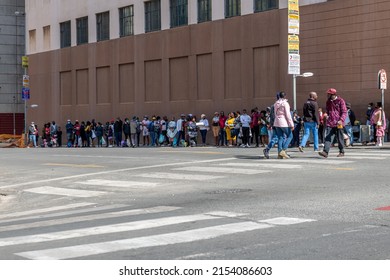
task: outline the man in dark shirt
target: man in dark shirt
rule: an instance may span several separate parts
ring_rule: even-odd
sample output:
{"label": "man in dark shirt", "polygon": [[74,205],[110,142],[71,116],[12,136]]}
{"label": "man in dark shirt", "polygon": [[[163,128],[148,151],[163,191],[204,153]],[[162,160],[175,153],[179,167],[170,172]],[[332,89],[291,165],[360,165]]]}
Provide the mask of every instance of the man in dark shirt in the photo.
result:
{"label": "man in dark shirt", "polygon": [[303,152],[305,146],[311,132],[313,133],[314,151],[318,151],[319,147],[318,146],[318,129],[320,122],[318,110],[317,95],[314,91],[309,93],[309,98],[306,102],[303,107],[303,113],[304,131],[304,135],[299,146],[299,151]]}

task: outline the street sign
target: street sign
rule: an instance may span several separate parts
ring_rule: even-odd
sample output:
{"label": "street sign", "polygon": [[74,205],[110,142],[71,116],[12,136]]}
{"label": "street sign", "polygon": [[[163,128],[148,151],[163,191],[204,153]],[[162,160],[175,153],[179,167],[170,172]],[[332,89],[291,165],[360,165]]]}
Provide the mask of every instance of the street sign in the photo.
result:
{"label": "street sign", "polygon": [[29,100],[30,98],[30,89],[28,88],[22,88],[22,100]]}
{"label": "street sign", "polygon": [[291,34],[299,34],[299,25],[300,21],[299,8],[299,1],[297,0],[289,0],[288,3],[288,33]]}
{"label": "street sign", "polygon": [[300,55],[298,54],[289,54],[288,69],[288,74],[291,74],[300,75]]}
{"label": "street sign", "polygon": [[288,35],[288,53],[291,54],[299,54],[299,44],[300,46],[299,40],[299,36],[297,35]]}
{"label": "street sign", "polygon": [[29,60],[27,56],[22,56],[22,67],[24,68],[28,68],[29,64]]}
{"label": "street sign", "polygon": [[387,88],[387,75],[385,70],[383,69],[381,69],[378,73],[378,88],[382,90],[388,89]]}
{"label": "street sign", "polygon": [[29,88],[29,76],[27,75],[23,75],[23,87],[25,88]]}

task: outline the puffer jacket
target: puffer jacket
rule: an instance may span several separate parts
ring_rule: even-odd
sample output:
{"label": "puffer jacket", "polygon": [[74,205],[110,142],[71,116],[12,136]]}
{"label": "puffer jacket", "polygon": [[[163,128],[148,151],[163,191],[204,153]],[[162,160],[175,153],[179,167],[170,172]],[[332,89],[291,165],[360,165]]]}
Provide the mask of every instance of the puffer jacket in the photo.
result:
{"label": "puffer jacket", "polygon": [[339,122],[340,120],[343,125],[347,116],[347,110],[345,102],[342,98],[338,97],[334,100],[328,99],[326,104],[326,108],[328,116],[326,124],[329,127],[337,127],[338,120]]}
{"label": "puffer jacket", "polygon": [[288,102],[287,99],[280,99],[275,102],[274,106],[275,118],[274,123],[274,127],[294,127],[294,124],[291,116],[290,107]]}

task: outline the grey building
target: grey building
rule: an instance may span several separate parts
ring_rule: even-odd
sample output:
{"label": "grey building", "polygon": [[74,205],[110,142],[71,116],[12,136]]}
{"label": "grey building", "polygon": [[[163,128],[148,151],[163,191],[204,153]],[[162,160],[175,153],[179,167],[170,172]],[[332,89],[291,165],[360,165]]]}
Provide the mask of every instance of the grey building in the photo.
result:
{"label": "grey building", "polygon": [[0,0],[0,133],[13,133],[14,130],[17,134],[21,134],[24,124],[24,102],[21,97],[22,79],[24,71],[21,64],[22,57],[25,52],[25,0]]}

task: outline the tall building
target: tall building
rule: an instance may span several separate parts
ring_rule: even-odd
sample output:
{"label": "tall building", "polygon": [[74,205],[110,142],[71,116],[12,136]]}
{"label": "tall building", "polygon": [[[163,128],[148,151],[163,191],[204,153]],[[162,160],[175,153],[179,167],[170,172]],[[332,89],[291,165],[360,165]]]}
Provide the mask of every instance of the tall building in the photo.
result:
{"label": "tall building", "polygon": [[[62,123],[67,119],[107,121],[112,118],[158,114],[170,117],[185,113],[212,115],[215,110],[234,111],[256,107],[265,108],[274,102],[275,92],[285,90],[292,102],[292,75],[288,75],[288,29],[287,0],[129,0],[107,1],[103,0],[67,1],[54,0],[48,1],[30,0],[26,2],[27,22],[27,47],[30,63],[31,102],[40,105],[37,109],[29,111],[29,118],[41,123],[53,120]],[[378,70],[387,66],[390,56],[385,49],[388,40],[387,29],[389,22],[390,2],[377,0],[361,0],[358,5],[354,0],[300,0],[300,40],[301,72],[313,72],[314,76],[310,78],[297,78],[297,109],[301,108],[310,91],[318,91],[320,105],[325,106],[327,88],[334,87],[349,101],[362,120],[366,103],[380,101],[380,92],[376,89]]]}
{"label": "tall building", "polygon": [[22,132],[24,124],[24,104],[21,98],[22,77],[24,72],[21,63],[21,58],[25,53],[25,16],[24,18],[25,7],[24,0],[0,0],[0,133],[14,133],[19,134]]}

